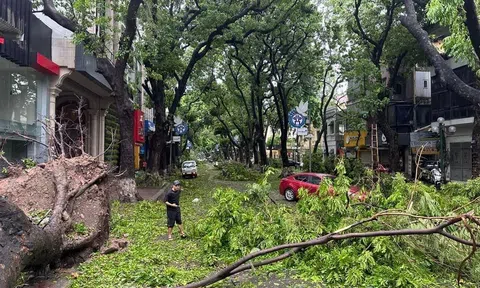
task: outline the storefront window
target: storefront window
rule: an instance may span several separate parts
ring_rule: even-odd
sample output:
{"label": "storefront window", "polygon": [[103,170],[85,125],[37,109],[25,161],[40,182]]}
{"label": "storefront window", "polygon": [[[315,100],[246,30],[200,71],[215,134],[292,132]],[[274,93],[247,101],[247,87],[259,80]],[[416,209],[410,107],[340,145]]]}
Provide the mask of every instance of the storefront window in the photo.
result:
{"label": "storefront window", "polygon": [[1,144],[3,145],[2,150],[4,154],[4,158],[5,156],[9,161],[14,162],[22,159],[27,158],[28,152],[28,144],[26,141],[14,140],[8,140]]}
{"label": "storefront window", "polygon": [[26,67],[20,67],[5,59],[0,58],[0,132],[19,132],[34,136],[37,117],[37,97],[39,74]]}

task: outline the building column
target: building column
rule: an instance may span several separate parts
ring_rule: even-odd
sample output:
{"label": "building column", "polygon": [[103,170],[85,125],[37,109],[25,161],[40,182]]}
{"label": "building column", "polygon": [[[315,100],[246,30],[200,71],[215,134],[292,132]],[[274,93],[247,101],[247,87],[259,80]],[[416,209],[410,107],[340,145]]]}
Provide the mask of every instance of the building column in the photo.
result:
{"label": "building column", "polygon": [[99,153],[99,147],[98,143],[99,133],[99,120],[98,122],[99,114],[99,110],[97,109],[88,109],[89,119],[89,129],[88,133],[89,143],[89,151],[85,151],[88,153],[93,156],[97,156]]}
{"label": "building column", "polygon": [[[42,132],[41,138],[45,137],[45,141],[49,146],[52,150],[55,146],[54,139],[56,126],[55,128],[56,108],[56,99],[60,94],[63,91],[55,85],[50,87],[49,86],[48,97],[48,118],[45,123],[49,126],[45,128],[48,132],[47,134],[43,128],[41,134]],[[52,156],[48,152],[49,158]],[[43,138],[42,141],[43,143]],[[53,159],[48,159],[51,160]]]}
{"label": "building column", "polygon": [[100,109],[99,112],[99,137],[98,141],[99,145],[99,150],[98,150],[101,155],[99,158],[100,161],[104,161],[104,153],[106,148],[105,145],[105,119],[107,112],[107,110],[105,109]]}

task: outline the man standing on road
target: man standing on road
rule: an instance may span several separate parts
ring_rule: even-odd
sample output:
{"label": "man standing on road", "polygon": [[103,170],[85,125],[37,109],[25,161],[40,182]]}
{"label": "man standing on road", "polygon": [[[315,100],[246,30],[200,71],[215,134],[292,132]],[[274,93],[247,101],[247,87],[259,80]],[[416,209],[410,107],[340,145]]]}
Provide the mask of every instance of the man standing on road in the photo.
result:
{"label": "man standing on road", "polygon": [[167,206],[167,218],[168,236],[168,240],[173,240],[172,235],[172,231],[175,223],[178,225],[182,239],[186,237],[184,232],[182,223],[181,214],[179,203],[181,188],[181,184],[179,180],[175,180],[171,189],[165,194],[164,201]]}

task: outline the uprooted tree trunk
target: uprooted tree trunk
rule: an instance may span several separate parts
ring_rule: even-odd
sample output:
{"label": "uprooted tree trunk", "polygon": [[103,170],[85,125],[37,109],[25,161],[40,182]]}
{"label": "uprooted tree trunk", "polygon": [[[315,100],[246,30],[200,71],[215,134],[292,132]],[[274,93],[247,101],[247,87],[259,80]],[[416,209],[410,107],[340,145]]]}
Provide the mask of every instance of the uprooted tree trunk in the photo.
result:
{"label": "uprooted tree trunk", "polygon": [[[109,234],[109,200],[122,197],[113,193],[118,191],[106,189],[107,185],[103,185],[99,183],[109,175],[106,164],[98,162],[95,158],[88,156],[82,156],[69,159],[61,158],[25,171],[17,169],[17,175],[13,175],[0,181],[0,287],[14,287],[19,274],[26,269],[33,269],[49,265],[58,266],[62,263],[70,265],[83,260],[92,252],[99,249],[108,238]],[[88,231],[87,235],[81,235],[72,228],[80,223]],[[39,220],[32,217],[40,211],[47,211]],[[30,219],[28,213],[34,220]]]}

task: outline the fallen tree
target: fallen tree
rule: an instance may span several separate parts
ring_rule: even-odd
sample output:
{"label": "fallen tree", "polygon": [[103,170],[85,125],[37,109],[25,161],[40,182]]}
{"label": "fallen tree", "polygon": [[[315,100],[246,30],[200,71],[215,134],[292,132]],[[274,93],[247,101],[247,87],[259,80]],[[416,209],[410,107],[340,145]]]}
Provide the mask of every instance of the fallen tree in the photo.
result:
{"label": "fallen tree", "polygon": [[[40,121],[49,136],[49,144],[42,143],[14,131],[18,137],[22,137],[29,141],[33,141],[46,147],[51,161],[37,165],[28,161],[29,165],[13,165],[0,153],[0,158],[8,164],[7,177],[0,180],[0,287],[14,287],[19,274],[26,269],[39,270],[50,266],[54,268],[63,265],[69,266],[84,261],[94,251],[98,250],[109,237],[110,201],[117,200],[125,202],[136,201],[136,195],[123,187],[118,187],[117,179],[111,173],[115,168],[84,152],[83,125],[81,121],[68,125],[62,121],[63,111],[58,119],[50,119],[55,125]],[[67,126],[79,131],[79,139],[75,138],[65,130]],[[79,157],[67,158],[70,150],[79,151]],[[82,102],[79,98],[78,119],[82,119]]]}
{"label": "fallen tree", "polygon": [[[18,173],[0,181],[0,287],[14,287],[17,278],[22,271],[27,268],[39,268],[51,264],[56,267],[63,263],[71,264],[83,260],[93,251],[99,249],[108,238],[109,234],[109,205],[110,199],[119,199],[120,195],[113,195],[105,186],[99,183],[109,175],[108,166],[104,163],[100,163],[93,157],[85,155],[77,158],[60,158],[43,165],[26,170],[14,169]],[[39,211],[46,211],[39,221],[32,218]],[[83,233],[76,233],[75,226],[85,227]]]}
{"label": "fallen tree", "polygon": [[[369,218],[357,222],[353,224],[329,234],[323,235],[315,239],[297,243],[284,244],[250,253],[242,258],[200,281],[183,286],[180,288],[191,288],[204,287],[218,282],[222,280],[248,270],[267,265],[284,260],[311,247],[319,245],[325,245],[331,242],[338,242],[342,240],[364,238],[403,236],[426,235],[431,235],[436,234],[441,235],[458,243],[472,247],[471,253],[463,260],[459,267],[457,281],[460,286],[460,283],[462,270],[464,266],[473,256],[477,249],[477,242],[471,225],[480,226],[480,219],[471,213],[464,214],[450,217],[426,217],[397,212],[381,212]],[[362,225],[369,222],[376,221],[381,217],[386,217],[388,216],[402,216],[435,221],[442,221],[433,227],[421,229],[407,229],[344,233],[346,231]],[[447,230],[457,224],[462,224],[469,233],[471,240],[466,240],[450,234]],[[252,262],[257,258],[275,253],[285,251],[284,253],[255,262]]]}

